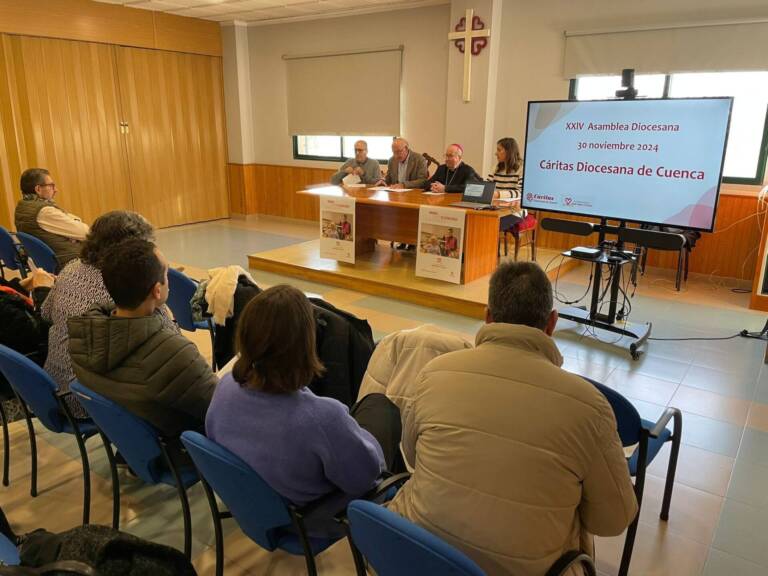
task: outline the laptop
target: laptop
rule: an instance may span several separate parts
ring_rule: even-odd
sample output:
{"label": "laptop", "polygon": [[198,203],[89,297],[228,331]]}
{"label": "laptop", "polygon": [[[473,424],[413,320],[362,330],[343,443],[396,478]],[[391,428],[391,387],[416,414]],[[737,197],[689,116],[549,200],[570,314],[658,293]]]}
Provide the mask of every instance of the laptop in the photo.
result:
{"label": "laptop", "polygon": [[491,208],[495,187],[495,182],[489,182],[475,183],[467,184],[461,200],[463,201],[450,204],[450,206],[464,208],[480,210]]}

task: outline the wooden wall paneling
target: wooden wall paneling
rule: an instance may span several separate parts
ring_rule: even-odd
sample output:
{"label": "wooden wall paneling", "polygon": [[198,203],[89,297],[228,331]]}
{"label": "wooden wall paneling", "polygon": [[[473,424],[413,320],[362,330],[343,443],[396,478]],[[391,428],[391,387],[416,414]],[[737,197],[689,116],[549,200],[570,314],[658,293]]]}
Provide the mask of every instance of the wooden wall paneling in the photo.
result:
{"label": "wooden wall paneling", "polygon": [[10,53],[6,48],[5,35],[0,35],[0,225],[10,230],[15,229],[13,221],[14,206],[20,195],[18,189],[18,176],[22,171],[19,153],[17,128],[14,116],[9,82],[9,73],[12,73],[12,60]]}
{"label": "wooden wall paneling", "polygon": [[155,48],[159,49],[205,55],[222,56],[221,28],[218,22],[175,15],[162,12],[153,12],[155,35]]}
{"label": "wooden wall paneling", "polygon": [[158,227],[163,227],[228,217],[229,211],[221,58],[133,48],[117,47],[117,62],[124,116],[128,126],[127,143],[132,189],[136,208]]}
{"label": "wooden wall paneling", "polygon": [[[758,209],[756,197],[725,194],[721,194],[713,233],[703,233],[691,255],[689,266],[689,272],[749,280],[753,278],[759,236],[758,219],[755,215]],[[595,243],[597,236],[583,237],[547,231],[540,228],[537,232],[537,242],[540,247],[552,249],[565,249],[579,245],[591,245]],[[648,266],[677,269],[677,253],[654,250],[650,250],[648,260]],[[590,218],[543,212],[539,212],[539,221],[543,218],[548,217],[575,220],[598,221]]]}
{"label": "wooden wall paneling", "polygon": [[230,210],[232,214],[247,214],[246,210],[245,189],[245,166],[238,164],[228,164],[229,178],[228,180],[229,184]]}
{"label": "wooden wall paneling", "polygon": [[145,48],[152,48],[217,56],[222,56],[222,49],[219,23],[200,19],[173,15],[88,0],[0,0],[0,32],[23,35],[85,41]]}
{"label": "wooden wall paneling", "polygon": [[5,58],[10,103],[13,112],[18,159],[8,177],[17,182],[22,170],[31,167],[41,167],[49,169],[59,188],[56,200],[62,207],[90,222],[104,212],[115,209],[133,209],[119,125],[119,102],[112,47],[95,43],[4,35],[2,41]]}

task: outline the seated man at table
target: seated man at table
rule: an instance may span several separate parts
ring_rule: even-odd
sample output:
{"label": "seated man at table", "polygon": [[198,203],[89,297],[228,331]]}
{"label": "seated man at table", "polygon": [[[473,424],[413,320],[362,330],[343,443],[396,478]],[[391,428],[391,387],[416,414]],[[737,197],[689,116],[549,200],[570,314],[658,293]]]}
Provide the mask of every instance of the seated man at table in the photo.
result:
{"label": "seated man at table", "polygon": [[400,138],[395,138],[392,144],[392,149],[393,155],[389,160],[386,178],[380,182],[392,188],[423,188],[428,178],[428,172],[427,161],[422,155],[410,150],[407,140]]}
{"label": "seated man at table", "polygon": [[367,143],[362,140],[358,140],[354,146],[355,156],[346,161],[341,167],[331,178],[331,183],[335,185],[341,185],[344,178],[349,175],[354,175],[358,176],[363,184],[370,185],[374,184],[380,180],[381,176],[381,170],[378,162],[374,159],[368,158],[368,152]]}
{"label": "seated man at table", "polygon": [[467,183],[482,182],[482,179],[472,167],[462,161],[463,153],[463,149],[461,145],[457,144],[450,144],[446,150],[445,155],[445,164],[440,165],[433,175],[426,183],[424,188],[433,192],[442,193],[463,193]]}

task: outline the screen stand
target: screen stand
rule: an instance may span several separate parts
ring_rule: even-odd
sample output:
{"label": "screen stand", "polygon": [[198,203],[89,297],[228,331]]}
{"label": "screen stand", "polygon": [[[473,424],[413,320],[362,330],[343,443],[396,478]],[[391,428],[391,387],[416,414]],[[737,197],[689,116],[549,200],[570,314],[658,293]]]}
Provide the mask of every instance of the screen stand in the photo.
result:
{"label": "screen stand", "polygon": [[[632,281],[636,279],[637,255],[631,252],[625,252],[620,233],[614,250],[604,250],[597,259],[591,260],[593,267],[593,283],[590,308],[569,306],[558,310],[559,317],[578,323],[631,338],[636,340],[629,345],[630,354],[635,361],[643,354],[639,348],[647,342],[652,326],[651,322],[631,325],[625,323],[621,326],[617,325],[617,319],[620,323],[624,315],[624,310],[617,311],[623,266],[632,265]],[[602,312],[605,302],[601,302],[604,297],[602,282],[604,265],[608,269],[610,276],[610,297],[607,314]],[[600,224],[594,227],[599,231],[599,246],[606,246],[605,236],[607,230],[616,231],[615,227],[609,227],[606,219],[602,218]],[[574,257],[569,251],[563,255],[581,260],[586,259]],[[621,221],[618,230],[626,228],[625,222]]]}

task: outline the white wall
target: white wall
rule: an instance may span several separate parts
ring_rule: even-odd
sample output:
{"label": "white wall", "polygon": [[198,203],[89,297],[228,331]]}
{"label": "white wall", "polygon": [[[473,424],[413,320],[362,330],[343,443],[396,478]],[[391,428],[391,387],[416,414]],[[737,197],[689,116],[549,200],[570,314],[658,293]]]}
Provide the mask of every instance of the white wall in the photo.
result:
{"label": "white wall", "polygon": [[634,27],[680,23],[697,23],[709,20],[733,20],[755,18],[768,18],[768,0],[590,0],[504,0],[502,46],[496,107],[496,139],[511,135],[523,144],[528,100],[568,99],[568,82],[562,77],[564,50],[564,31]]}
{"label": "white wall", "polygon": [[[404,45],[402,77],[403,105],[403,136],[409,139],[414,150],[439,156],[444,143],[448,46],[447,33],[449,26],[450,5],[340,18],[249,28],[252,112],[254,131],[255,163],[310,166],[327,168],[334,165],[324,162],[293,161],[291,137],[287,129],[285,61],[281,59],[283,54],[306,54]],[[356,85],[353,78],[329,78],[328,81],[345,82],[364,99],[366,92],[377,87]],[[382,78],[380,82],[395,82],[396,78]]]}

